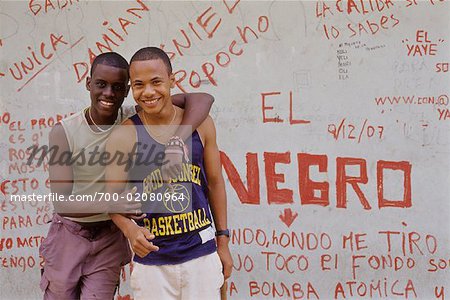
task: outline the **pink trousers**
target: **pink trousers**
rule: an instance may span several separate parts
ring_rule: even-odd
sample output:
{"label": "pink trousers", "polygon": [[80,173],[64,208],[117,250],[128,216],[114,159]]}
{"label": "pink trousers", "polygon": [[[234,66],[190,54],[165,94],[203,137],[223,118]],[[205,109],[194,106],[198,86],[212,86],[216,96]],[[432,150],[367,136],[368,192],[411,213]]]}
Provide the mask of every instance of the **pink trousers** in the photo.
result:
{"label": "pink trousers", "polygon": [[112,221],[104,221],[89,225],[81,225],[55,214],[52,221],[47,237],[41,245],[40,254],[44,257],[45,261],[40,287],[44,293],[44,299],[112,299],[119,281],[121,267],[130,262],[131,252],[128,242],[121,232]]}

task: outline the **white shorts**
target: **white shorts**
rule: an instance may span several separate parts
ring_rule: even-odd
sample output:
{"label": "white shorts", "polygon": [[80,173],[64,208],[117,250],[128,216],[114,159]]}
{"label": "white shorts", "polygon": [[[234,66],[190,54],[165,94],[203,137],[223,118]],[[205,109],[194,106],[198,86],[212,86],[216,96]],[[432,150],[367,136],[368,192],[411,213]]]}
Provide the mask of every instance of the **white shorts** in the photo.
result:
{"label": "white shorts", "polygon": [[131,285],[135,300],[146,299],[201,300],[199,299],[220,300],[220,289],[224,281],[221,261],[216,251],[214,253],[176,265],[167,265],[157,266],[134,263],[133,271],[131,275]]}

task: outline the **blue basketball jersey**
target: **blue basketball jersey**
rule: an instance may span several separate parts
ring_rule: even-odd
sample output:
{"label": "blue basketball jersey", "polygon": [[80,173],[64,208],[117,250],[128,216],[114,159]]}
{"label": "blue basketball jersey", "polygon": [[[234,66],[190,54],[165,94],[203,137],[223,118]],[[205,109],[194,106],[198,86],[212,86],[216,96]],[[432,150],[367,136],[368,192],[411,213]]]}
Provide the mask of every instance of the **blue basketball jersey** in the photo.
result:
{"label": "blue basketball jersey", "polygon": [[203,146],[198,132],[194,131],[186,143],[187,148],[190,154],[191,162],[184,161],[182,165],[182,171],[176,178],[172,178],[169,183],[164,183],[162,179],[161,167],[164,162],[163,158],[165,147],[150,136],[137,113],[129,119],[134,123],[137,133],[137,143],[128,178],[130,186],[136,186],[138,197],[142,204],[143,210],[147,215],[144,219],[137,221],[137,224],[146,228],[156,237],[151,241],[159,247],[159,251],[149,253],[146,257],[142,258],[135,256],[133,260],[141,264],[152,265],[177,264],[212,253],[216,250],[212,221],[207,194],[207,183],[203,160]]}

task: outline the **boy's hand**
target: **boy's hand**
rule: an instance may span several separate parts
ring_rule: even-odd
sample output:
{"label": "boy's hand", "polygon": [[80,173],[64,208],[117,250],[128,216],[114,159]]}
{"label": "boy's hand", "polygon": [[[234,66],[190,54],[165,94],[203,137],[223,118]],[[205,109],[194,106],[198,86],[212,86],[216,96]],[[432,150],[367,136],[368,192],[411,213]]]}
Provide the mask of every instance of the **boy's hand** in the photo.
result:
{"label": "boy's hand", "polygon": [[233,263],[232,257],[228,246],[229,238],[225,236],[218,236],[217,239],[217,247],[218,245],[217,251],[219,256],[222,263],[223,270],[222,271],[224,276],[224,280],[227,280],[231,275]]}
{"label": "boy's hand", "polygon": [[183,154],[182,152],[176,153],[171,151],[172,148],[168,147],[167,149],[166,147],[165,158],[164,163],[161,168],[162,172],[162,175],[164,182],[169,182],[170,178],[175,178],[181,173],[182,167],[183,158]]}
{"label": "boy's hand", "polygon": [[148,241],[156,237],[148,231],[148,229],[139,226],[133,223],[130,228],[127,232],[126,236],[129,240],[133,251],[140,257],[146,257],[150,252],[159,250],[159,247],[155,246],[152,242]]}

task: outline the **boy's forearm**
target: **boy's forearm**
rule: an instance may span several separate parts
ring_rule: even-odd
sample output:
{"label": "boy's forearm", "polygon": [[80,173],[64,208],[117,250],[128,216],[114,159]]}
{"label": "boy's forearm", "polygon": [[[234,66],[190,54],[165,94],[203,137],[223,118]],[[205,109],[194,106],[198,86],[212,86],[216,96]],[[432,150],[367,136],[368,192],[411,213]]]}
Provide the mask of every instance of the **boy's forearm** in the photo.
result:
{"label": "boy's forearm", "polygon": [[[227,202],[225,188],[224,184],[218,183],[216,184],[209,184],[208,187],[210,191],[209,195],[211,211],[213,215],[216,231],[228,229],[227,218]],[[217,236],[216,241],[219,254],[223,251],[228,251],[229,238],[225,235]]]}
{"label": "boy's forearm", "polygon": [[115,224],[122,232],[127,238],[129,236],[129,232],[130,230],[135,224],[133,221],[128,218],[123,216],[120,214],[110,214],[110,216],[112,220]]}
{"label": "boy's forearm", "polygon": [[177,136],[181,137],[181,139],[185,140],[191,135],[194,130],[198,128],[203,121],[208,117],[211,107],[215,99],[210,95],[205,93],[197,93],[193,94],[185,94],[185,103],[184,107],[185,111],[182,121],[175,134]]}
{"label": "boy's forearm", "polygon": [[227,219],[227,202],[225,188],[224,184],[219,183],[213,184],[208,184],[209,194],[209,199],[212,215],[213,213],[214,223],[217,230],[224,230],[228,228]]}

